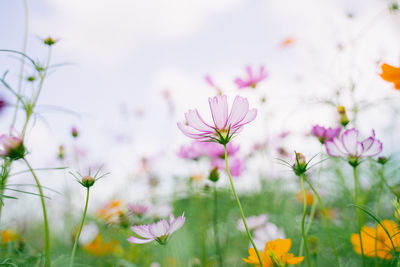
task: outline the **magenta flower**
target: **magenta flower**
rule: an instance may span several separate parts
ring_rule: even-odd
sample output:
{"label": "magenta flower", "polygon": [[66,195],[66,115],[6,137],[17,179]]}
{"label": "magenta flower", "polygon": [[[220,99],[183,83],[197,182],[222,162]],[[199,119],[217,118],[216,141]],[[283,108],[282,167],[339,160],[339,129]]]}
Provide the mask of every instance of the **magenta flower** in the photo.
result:
{"label": "magenta flower", "polygon": [[[188,146],[181,146],[181,147],[178,153],[178,156],[185,159],[189,159],[196,160],[202,157],[212,157],[210,158],[219,157],[224,157],[224,146],[218,143],[212,142],[208,142],[194,141]],[[227,144],[227,151],[228,155],[232,156],[236,154],[236,152],[241,148],[238,146],[234,146],[231,142]]]}
{"label": "magenta flower", "polygon": [[5,134],[4,134],[0,136],[0,156],[4,157],[8,157],[14,160],[20,159],[20,158],[24,157],[25,153],[25,148],[23,144],[23,139],[20,137],[12,136]]}
{"label": "magenta flower", "polygon": [[[244,161],[241,159],[237,157],[229,157],[228,160],[229,167],[231,175],[235,177],[237,177],[241,175],[245,169]],[[216,167],[220,170],[226,170],[226,165],[224,159],[225,158],[221,158],[215,157],[217,158],[213,158],[211,163],[212,167]]]}
{"label": "magenta flower", "polygon": [[174,217],[172,213],[169,216],[169,223],[164,219],[152,224],[146,225],[132,226],[131,228],[135,234],[142,238],[138,238],[134,236],[129,237],[127,240],[132,243],[139,244],[147,243],[156,240],[159,244],[163,245],[167,244],[168,238],[169,240],[170,235],[179,229],[184,225],[185,219],[184,214],[183,214],[177,218]]}
{"label": "magenta flower", "polygon": [[264,66],[261,66],[258,74],[254,74],[252,69],[250,66],[246,66],[246,71],[248,75],[248,77],[244,79],[238,78],[236,78],[234,82],[236,83],[239,89],[247,88],[248,87],[255,88],[257,84],[263,80],[268,76],[265,70]]}
{"label": "magenta flower", "polygon": [[311,134],[318,138],[321,143],[324,144],[326,140],[331,140],[339,135],[341,131],[341,127],[338,127],[334,129],[330,127],[328,128],[323,127],[318,125],[316,125],[312,127]]}
{"label": "magenta flower", "polygon": [[139,204],[130,204],[128,207],[129,211],[135,215],[141,216],[145,214],[148,210],[148,206],[143,205]]}
{"label": "magenta flower", "polygon": [[207,124],[202,118],[196,109],[190,110],[185,114],[186,122],[185,124],[179,123],[177,124],[179,129],[188,137],[201,141],[214,141],[219,143],[225,145],[229,142],[233,135],[241,131],[244,125],[254,120],[257,115],[257,110],[253,109],[249,110],[249,104],[247,99],[239,96],[236,96],[232,106],[230,114],[228,116],[228,104],[226,95],[221,96],[216,96],[213,98],[209,98],[209,103],[213,119],[213,125]]}
{"label": "magenta flower", "polygon": [[353,128],[347,130],[342,134],[340,139],[337,137],[331,140],[326,140],[325,145],[328,154],[333,157],[346,157],[351,165],[355,167],[360,163],[359,160],[366,157],[371,157],[379,154],[382,150],[382,142],[375,138],[375,133],[372,129],[372,135],[364,140],[360,142],[358,139],[358,131]]}

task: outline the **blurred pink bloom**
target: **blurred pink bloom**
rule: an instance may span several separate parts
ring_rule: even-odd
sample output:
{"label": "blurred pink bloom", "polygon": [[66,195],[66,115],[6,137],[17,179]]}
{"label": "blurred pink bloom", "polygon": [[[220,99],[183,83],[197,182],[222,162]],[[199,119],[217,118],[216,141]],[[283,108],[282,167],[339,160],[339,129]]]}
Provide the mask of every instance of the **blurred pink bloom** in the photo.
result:
{"label": "blurred pink bloom", "polygon": [[254,74],[252,69],[250,66],[246,66],[246,71],[248,75],[248,77],[244,79],[238,78],[236,78],[234,82],[236,83],[239,89],[247,88],[248,87],[255,88],[257,84],[263,80],[268,76],[265,70],[264,66],[261,66],[258,74]]}
{"label": "blurred pink bloom", "polygon": [[[260,214],[262,215],[255,216],[251,216],[247,218],[246,219],[247,225],[249,230],[251,231],[263,226],[266,222],[267,222],[268,218],[267,214]],[[238,219],[237,224],[237,229],[243,232],[247,231],[246,230],[242,219]]]}
{"label": "blurred pink bloom", "polygon": [[7,104],[7,103],[1,96],[0,98],[0,113],[3,111]]}
{"label": "blurred pink bloom", "polygon": [[135,215],[140,215],[140,216],[145,214],[148,210],[149,207],[144,205],[138,204],[132,204],[128,205],[128,207],[129,211],[133,213]]}
{"label": "blurred pink bloom", "polygon": [[177,123],[179,129],[188,137],[201,141],[215,141],[224,145],[228,143],[233,135],[241,131],[244,125],[254,120],[257,115],[257,110],[253,109],[249,110],[249,104],[247,99],[239,96],[236,96],[232,106],[230,114],[228,116],[228,104],[226,95],[221,96],[216,96],[213,98],[209,98],[209,103],[213,119],[213,125],[211,126],[204,121],[196,109],[190,110],[186,113],[185,112],[186,123]]}
{"label": "blurred pink bloom", "polygon": [[318,125],[316,125],[312,127],[311,134],[318,138],[321,143],[324,144],[326,140],[331,140],[339,135],[341,131],[341,127],[334,128],[328,127],[330,128],[326,128]]}
{"label": "blurred pink bloom", "polygon": [[372,129],[372,135],[364,140],[362,142],[358,141],[358,136],[359,132],[353,128],[347,130],[342,134],[340,140],[338,136],[332,140],[327,140],[325,143],[326,150],[329,155],[335,157],[346,157],[349,161],[352,166],[356,166],[360,163],[358,160],[365,157],[369,157],[374,156],[378,154],[382,151],[382,142],[375,138],[375,133]]}
{"label": "blurred pink bloom", "polygon": [[[212,142],[208,142],[194,141],[188,146],[181,146],[181,147],[178,153],[179,157],[187,159],[192,159],[196,160],[203,156],[208,157],[224,157],[224,146],[218,143]],[[232,156],[236,154],[236,152],[241,148],[238,146],[234,146],[231,142],[227,144],[227,151],[228,155]]]}
{"label": "blurred pink bloom", "polygon": [[6,134],[4,134],[0,136],[0,156],[7,157],[8,157],[15,160],[19,159],[23,157],[25,153],[25,148],[23,144],[23,140],[22,137],[11,136]]}
{"label": "blurred pink bloom", "polygon": [[212,76],[206,75],[204,78],[205,80],[209,85],[217,90],[219,90],[218,88],[213,81],[211,77]]}
{"label": "blurred pink bloom", "polygon": [[[245,168],[244,165],[244,161],[241,159],[237,157],[228,157],[228,162],[230,171],[232,176],[236,177],[240,176],[243,172]],[[220,158],[216,157],[217,158],[213,158],[211,163],[212,167],[216,167],[220,170],[226,170],[226,166],[224,158]]]}
{"label": "blurred pink bloom", "polygon": [[71,128],[71,133],[74,138],[78,137],[79,133],[77,128],[74,126]]}
{"label": "blurred pink bloom", "polygon": [[185,219],[184,214],[175,219],[172,213],[169,216],[169,223],[164,219],[152,224],[146,225],[132,226],[131,228],[133,232],[141,238],[138,238],[134,236],[129,237],[127,240],[132,243],[139,244],[147,243],[155,240],[162,245],[166,244],[170,235],[179,229],[184,225]]}

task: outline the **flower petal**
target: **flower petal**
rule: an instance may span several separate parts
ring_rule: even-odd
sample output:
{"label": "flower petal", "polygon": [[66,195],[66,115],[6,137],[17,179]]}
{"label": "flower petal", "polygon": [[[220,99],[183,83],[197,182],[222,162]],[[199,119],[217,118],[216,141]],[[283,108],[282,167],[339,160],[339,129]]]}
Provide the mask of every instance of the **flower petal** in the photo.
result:
{"label": "flower petal", "polygon": [[170,227],[168,231],[168,234],[171,234],[179,229],[184,225],[186,219],[183,214],[182,216],[180,216],[173,221],[174,222],[170,224]]}
{"label": "flower petal", "polygon": [[226,127],[233,126],[237,124],[243,120],[246,116],[248,112],[249,108],[249,104],[247,99],[239,96],[236,96],[232,106],[231,110]]}
{"label": "flower petal", "polygon": [[139,236],[143,237],[144,238],[151,238],[153,237],[151,233],[149,231],[148,226],[142,225],[138,226],[133,226],[132,225],[131,230]]}
{"label": "flower petal", "polygon": [[358,148],[359,144],[358,139],[358,132],[356,129],[352,128],[353,129],[346,130],[343,134],[341,139],[343,146],[347,152],[351,155],[355,156],[359,153]]}
{"label": "flower petal", "polygon": [[257,115],[257,109],[251,109],[246,115],[243,120],[233,126],[233,128],[238,128],[244,125],[249,123],[255,119]]}
{"label": "flower petal", "polygon": [[191,138],[201,140],[207,140],[210,138],[206,137],[209,135],[207,133],[201,132],[185,124],[179,123],[177,123],[178,128],[182,131],[183,134]]}
{"label": "flower petal", "polygon": [[326,141],[325,143],[325,147],[327,151],[328,154],[333,157],[337,157],[346,156],[342,150],[341,150],[339,145],[337,145],[341,142],[336,138],[335,139]]}
{"label": "flower petal", "polygon": [[206,132],[211,132],[215,130],[203,120],[197,110],[196,109],[194,110],[189,110],[185,115],[186,120],[189,126],[199,131]]}
{"label": "flower petal", "polygon": [[221,96],[216,96],[213,98],[209,98],[209,103],[214,123],[217,129],[223,129],[226,125],[227,120],[228,116],[228,108],[227,97],[228,96],[225,95]]}
{"label": "flower petal", "polygon": [[127,240],[132,243],[139,244],[148,243],[154,240],[155,239],[140,239],[133,236],[132,236],[127,239]]}
{"label": "flower petal", "polygon": [[154,223],[149,225],[149,232],[155,237],[160,237],[166,235],[168,231],[169,226],[167,221],[163,219],[164,220],[158,221],[160,222]]}
{"label": "flower petal", "polygon": [[371,145],[370,145],[368,149],[363,148],[365,149],[364,150],[361,156],[368,157],[374,156],[378,154],[382,151],[382,146],[383,146],[382,142],[376,139],[375,139]]}

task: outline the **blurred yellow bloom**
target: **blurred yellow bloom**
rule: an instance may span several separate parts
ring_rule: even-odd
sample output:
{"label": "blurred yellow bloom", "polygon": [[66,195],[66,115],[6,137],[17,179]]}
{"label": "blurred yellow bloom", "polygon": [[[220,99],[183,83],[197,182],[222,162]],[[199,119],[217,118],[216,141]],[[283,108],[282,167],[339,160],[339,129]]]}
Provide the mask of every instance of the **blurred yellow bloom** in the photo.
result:
{"label": "blurred yellow bloom", "polygon": [[384,63],[381,67],[382,69],[382,73],[380,73],[380,76],[386,81],[390,82],[394,84],[395,89],[400,90],[400,68],[397,68],[388,64]]}
{"label": "blurred yellow bloom", "polygon": [[18,235],[14,230],[10,229],[6,229],[1,232],[2,240],[2,244],[4,245],[8,243],[19,239]]}
{"label": "blurred yellow bloom", "polygon": [[93,241],[84,247],[85,250],[91,254],[100,256],[108,254],[113,253],[116,248],[118,244],[118,242],[117,241],[103,242],[102,238],[99,234]]}
{"label": "blurred yellow bloom", "polygon": [[204,176],[201,174],[194,174],[189,178],[194,182],[198,182],[202,181]]}
{"label": "blurred yellow bloom", "polygon": [[102,208],[97,211],[97,213],[98,217],[112,223],[113,222],[117,223],[119,220],[120,216],[124,214],[125,212],[125,206],[122,201],[118,200],[119,199],[114,199]]}
{"label": "blurred yellow bloom", "polygon": [[[259,251],[260,257],[262,261],[264,267],[273,266],[284,266],[287,264],[291,265],[295,265],[303,261],[305,257],[295,257],[293,253],[288,253],[290,249],[292,243],[291,239],[279,239],[279,238],[275,240],[267,242],[264,249],[264,252]],[[247,263],[252,264],[260,267],[259,261],[254,248],[250,248],[248,252],[250,257],[242,259]]]}
{"label": "blurred yellow bloom", "polygon": [[[378,229],[366,226],[363,226],[361,230],[361,235],[364,255],[370,257],[377,257],[383,259],[392,259],[392,252],[397,252],[400,247],[400,236],[397,234],[399,231],[397,224],[394,222],[389,220],[385,220],[381,222],[387,230],[392,239],[393,243],[392,245],[389,237],[381,225],[378,224]],[[356,233],[352,234],[350,239],[353,246],[355,252],[361,255],[360,235]]]}
{"label": "blurred yellow bloom", "polygon": [[[310,206],[312,205],[314,201],[314,197],[312,193],[310,192],[312,191],[306,190],[306,203],[309,207]],[[303,204],[304,200],[303,196],[303,192],[301,191],[299,191],[296,195],[296,199],[299,203]]]}

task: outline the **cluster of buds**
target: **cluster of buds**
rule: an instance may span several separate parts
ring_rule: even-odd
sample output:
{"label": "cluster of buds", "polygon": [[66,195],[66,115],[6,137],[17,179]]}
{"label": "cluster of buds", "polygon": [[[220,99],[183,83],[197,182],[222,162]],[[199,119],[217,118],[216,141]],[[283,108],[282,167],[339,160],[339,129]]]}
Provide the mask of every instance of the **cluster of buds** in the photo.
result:
{"label": "cluster of buds", "polygon": [[347,115],[346,110],[344,106],[339,106],[338,105],[337,110],[339,114],[339,120],[340,124],[344,127],[349,123],[349,120]]}
{"label": "cluster of buds", "polygon": [[9,135],[4,134],[0,136],[0,156],[3,157],[7,157],[11,159],[12,160],[17,160],[23,158],[25,155],[26,150],[23,144],[23,140],[22,137],[11,136]]}

